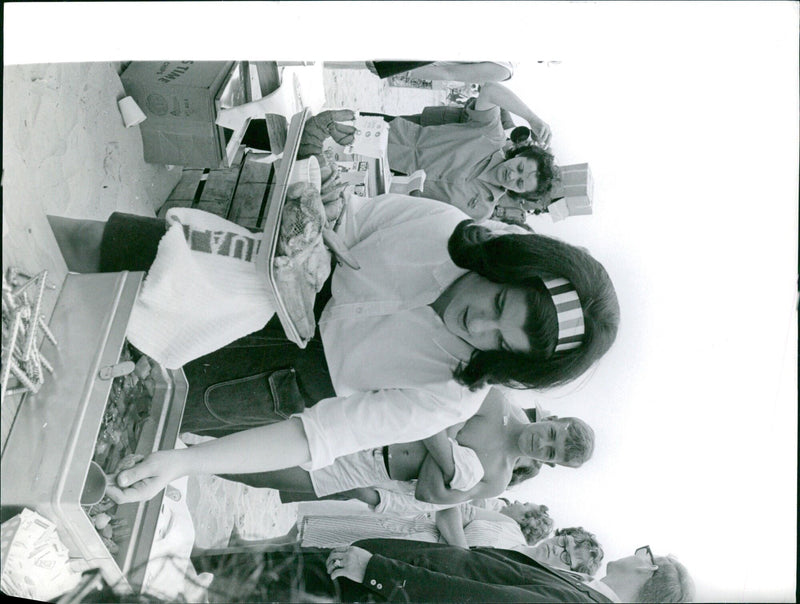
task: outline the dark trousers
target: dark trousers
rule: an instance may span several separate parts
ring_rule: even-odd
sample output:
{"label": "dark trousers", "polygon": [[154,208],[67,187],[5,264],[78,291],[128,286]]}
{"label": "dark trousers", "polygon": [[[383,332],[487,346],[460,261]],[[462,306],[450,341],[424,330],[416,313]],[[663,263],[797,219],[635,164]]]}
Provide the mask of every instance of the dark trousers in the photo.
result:
{"label": "dark trousers", "polygon": [[[303,350],[287,338],[276,314],[263,328],[220,349],[190,362],[183,367],[190,385],[181,430],[208,436],[221,436],[253,427],[281,421],[321,400],[335,395],[325,357],[319,328]],[[331,276],[317,295],[314,311],[317,321],[331,294]]]}
{"label": "dark trousers", "polygon": [[328,550],[311,551],[307,548],[290,551],[259,553],[243,553],[210,555],[193,557],[192,561],[197,572],[209,572],[215,575],[208,592],[210,602],[296,602],[315,601],[308,598],[307,594],[324,597],[332,601],[365,601],[369,593],[363,586],[346,579],[331,580],[326,570],[325,563],[329,554]]}

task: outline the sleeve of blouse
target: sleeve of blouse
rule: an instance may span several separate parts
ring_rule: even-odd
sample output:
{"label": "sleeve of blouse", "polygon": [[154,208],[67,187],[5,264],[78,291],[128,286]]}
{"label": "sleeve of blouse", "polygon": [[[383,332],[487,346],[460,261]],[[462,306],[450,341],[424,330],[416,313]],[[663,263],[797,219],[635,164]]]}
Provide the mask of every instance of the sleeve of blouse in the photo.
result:
{"label": "sleeve of blouse", "polygon": [[448,402],[426,391],[409,389],[386,389],[376,391],[355,393],[346,397],[334,397],[325,399],[295,416],[301,419],[308,441],[312,461],[302,467],[307,470],[314,470],[331,464],[335,458],[362,450],[400,442],[410,442],[426,438],[454,424],[467,419],[477,411],[480,401],[472,402],[465,400]]}
{"label": "sleeve of blouse", "polygon": [[454,206],[430,199],[390,193],[370,199],[352,195],[347,203],[337,232],[349,249],[381,230],[408,223],[426,221],[431,224],[431,216],[434,223],[452,224],[454,229],[456,224],[468,216]]}

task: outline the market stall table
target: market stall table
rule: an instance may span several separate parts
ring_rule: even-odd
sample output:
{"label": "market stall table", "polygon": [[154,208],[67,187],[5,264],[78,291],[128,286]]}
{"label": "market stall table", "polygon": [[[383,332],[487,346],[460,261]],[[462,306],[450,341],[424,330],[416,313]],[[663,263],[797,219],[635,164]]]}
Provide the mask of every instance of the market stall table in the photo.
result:
{"label": "market stall table", "polygon": [[[0,496],[3,506],[31,508],[56,524],[59,535],[73,556],[101,569],[106,581],[120,591],[130,591],[143,580],[161,511],[163,492],[149,502],[126,504],[118,507],[114,517],[127,531],[113,546],[103,540],[80,500],[91,460],[96,456],[95,445],[111,410],[113,386],[130,368],[119,360],[126,347],[125,334],[131,311],[144,273],[121,272],[97,274],[69,274],[60,293],[49,327],[59,342],[59,349],[46,341],[41,348],[53,364],[53,374],[36,393],[26,394],[11,431],[2,458],[2,479]],[[152,398],[145,414],[138,414],[135,405],[130,417],[142,418],[136,424],[137,438],[130,448],[142,454],[175,446],[188,388],[182,369],[168,371],[152,363],[148,393],[152,388]]]}

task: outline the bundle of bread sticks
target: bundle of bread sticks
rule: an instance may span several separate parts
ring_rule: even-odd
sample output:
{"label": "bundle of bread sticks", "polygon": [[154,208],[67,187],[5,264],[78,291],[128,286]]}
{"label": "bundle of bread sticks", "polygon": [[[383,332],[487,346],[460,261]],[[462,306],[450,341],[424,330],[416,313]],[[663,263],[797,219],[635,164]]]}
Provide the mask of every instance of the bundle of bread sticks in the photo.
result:
{"label": "bundle of bread sticks", "polygon": [[12,266],[2,277],[2,369],[0,373],[3,400],[8,396],[20,395],[26,392],[38,392],[44,381],[44,371],[53,372],[53,366],[41,352],[40,347],[43,337],[48,339],[56,348],[59,344],[49,328],[42,312],[42,299],[46,288],[55,289],[55,287],[47,282],[47,271],[43,271],[32,278]]}

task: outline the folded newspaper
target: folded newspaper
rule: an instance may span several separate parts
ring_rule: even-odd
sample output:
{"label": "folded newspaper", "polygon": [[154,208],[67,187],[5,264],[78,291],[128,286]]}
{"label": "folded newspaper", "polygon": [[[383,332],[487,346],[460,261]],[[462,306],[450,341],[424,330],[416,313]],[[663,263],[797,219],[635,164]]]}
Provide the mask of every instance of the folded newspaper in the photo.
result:
{"label": "folded newspaper", "polygon": [[73,568],[68,551],[59,538],[54,524],[30,509],[24,509],[21,513],[0,525],[2,570],[0,586],[4,594],[28,599],[44,601],[51,600],[75,588],[80,580],[82,574]]}

